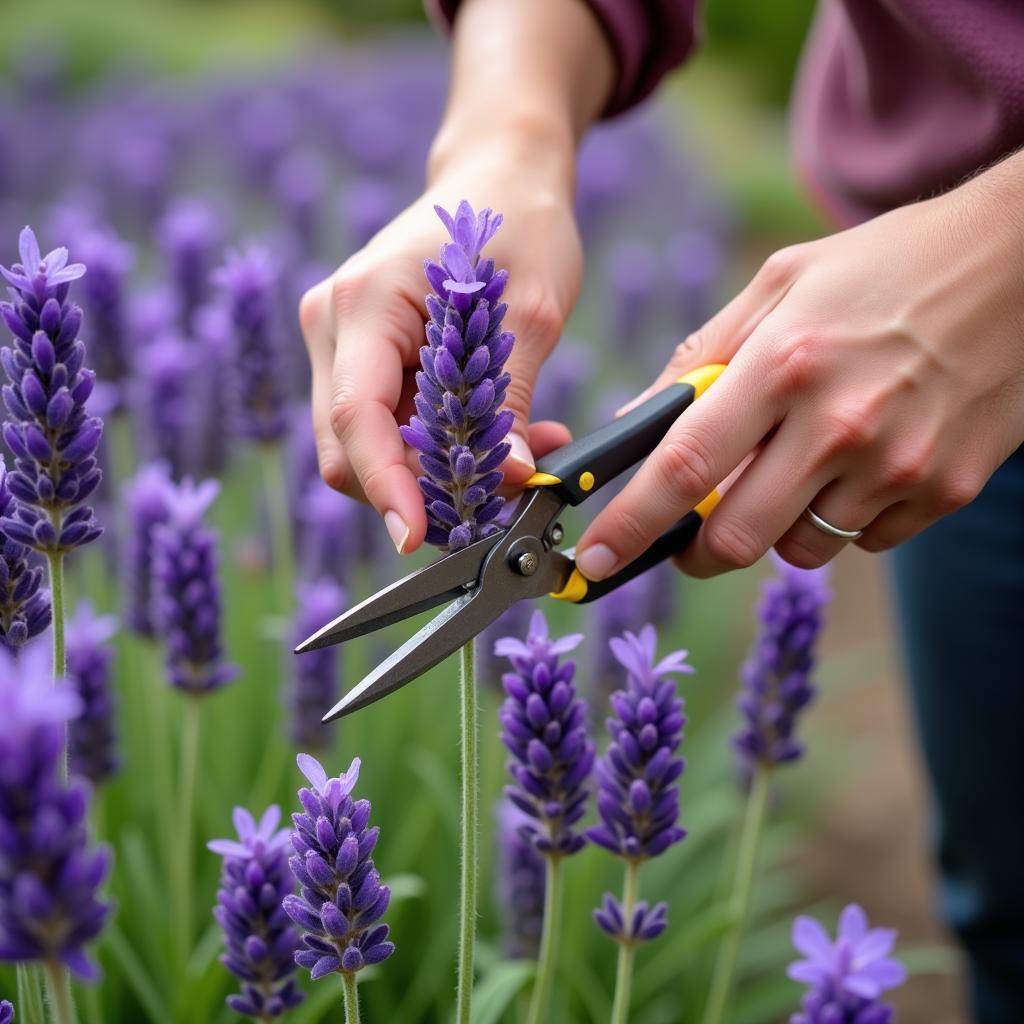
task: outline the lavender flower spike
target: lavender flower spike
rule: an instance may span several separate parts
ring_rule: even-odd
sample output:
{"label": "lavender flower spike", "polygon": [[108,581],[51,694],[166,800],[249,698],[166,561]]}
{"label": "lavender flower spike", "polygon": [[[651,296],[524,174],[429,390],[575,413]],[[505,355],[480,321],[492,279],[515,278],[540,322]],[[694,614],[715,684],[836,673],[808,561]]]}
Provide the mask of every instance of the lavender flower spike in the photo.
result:
{"label": "lavender flower spike", "polygon": [[794,735],[799,712],[813,699],[814,691],[810,681],[815,643],[823,622],[823,609],[830,599],[827,568],[804,570],[791,566],[772,553],[779,575],[765,583],[760,608],[761,629],[752,652],[742,668],[743,687],[736,702],[746,722],[734,738],[734,745],[748,765],[759,763],[771,765],[796,760],[804,749]]}
{"label": "lavender flower spike", "polygon": [[[290,734],[295,744],[321,750],[328,749],[332,730],[322,719],[325,709],[333,707],[337,700],[339,686],[338,651],[329,647],[292,661],[293,681],[289,698],[291,713]],[[296,643],[300,642],[336,614],[337,609],[347,604],[344,590],[328,577],[322,577],[317,582],[298,585],[298,611],[295,629]]]}
{"label": "lavender flower spike", "polygon": [[207,844],[210,850],[224,858],[214,915],[224,934],[226,952],[220,958],[221,963],[241,981],[241,992],[227,997],[228,1006],[236,1012],[259,1021],[270,1021],[303,1001],[303,993],[296,987],[294,955],[298,944],[298,935],[281,905],[284,898],[293,892],[294,881],[288,866],[286,853],[288,829],[277,829],[281,810],[274,804],[264,812],[258,824],[247,810],[236,806],[233,817],[238,839],[214,839]]}
{"label": "lavender flower spike", "polygon": [[167,646],[167,668],[170,681],[176,688],[195,694],[211,692],[225,685],[237,675],[237,666],[222,662],[221,627],[221,591],[218,575],[217,535],[203,523],[203,516],[219,491],[219,482],[207,480],[197,486],[187,477],[180,485],[168,487],[168,521],[154,528],[155,552],[154,566],[157,583],[157,620]]}
{"label": "lavender flower spike", "polygon": [[505,789],[507,798],[528,816],[520,831],[521,836],[543,854],[560,857],[578,852],[585,843],[584,837],[572,828],[585,814],[588,791],[586,783],[594,764],[594,747],[586,733],[586,708],[572,684],[576,664],[570,660],[559,665],[559,656],[575,649],[583,638],[579,633],[552,641],[543,612],[534,611],[525,642],[508,636],[495,642],[495,654],[508,658],[515,670],[501,677],[507,698],[499,713],[503,743],[512,755],[507,767],[516,784]]}
{"label": "lavender flower spike", "polygon": [[0,1024],[13,1024],[14,1018],[14,1008],[10,1000],[0,1000]]}
{"label": "lavender flower spike", "polygon": [[823,927],[813,918],[802,916],[795,920],[792,932],[793,946],[806,958],[790,964],[787,973],[790,978],[810,986],[802,999],[801,1011],[790,1017],[790,1024],[889,1024],[894,1018],[892,1006],[880,1001],[884,991],[897,987],[906,980],[906,971],[902,964],[889,956],[895,942],[896,933],[890,929],[870,928],[864,911],[857,904],[850,904],[841,913],[836,940],[832,941]]}
{"label": "lavender flower spike", "polygon": [[[51,622],[51,607],[49,591],[41,587],[43,571],[41,567],[29,567],[27,548],[6,536],[0,526],[0,639],[7,648],[16,649],[45,630]],[[0,456],[0,520],[13,514],[16,503],[8,485],[8,473],[2,456]]]}
{"label": "lavender flower spike", "polygon": [[167,464],[160,462],[144,464],[124,487],[122,493],[127,515],[126,548],[122,559],[126,622],[133,631],[147,639],[155,636],[153,598],[155,542],[156,527],[167,522],[170,514],[169,503],[173,489]]}
{"label": "lavender flower spike", "polygon": [[10,539],[54,557],[95,539],[102,533],[89,507],[81,504],[97,487],[101,474],[95,454],[103,429],[101,420],[86,415],[85,404],[94,387],[94,374],[84,367],[85,345],[77,336],[82,318],[81,309],[67,301],[71,283],[86,273],[83,264],[68,264],[68,251],[61,247],[42,257],[34,232],[26,226],[19,239],[20,262],[0,271],[9,284],[12,302],[0,304],[0,314],[14,336],[13,346],[0,349],[0,360],[10,383],[2,389],[9,416],[3,427],[3,437],[16,459],[8,479],[10,490],[18,502],[14,512],[0,519],[0,527]]}
{"label": "lavender flower spike", "polygon": [[354,801],[350,795],[358,779],[360,762],[357,757],[343,776],[329,779],[320,763],[307,754],[299,754],[296,761],[312,788],[302,788],[298,795],[305,811],[292,815],[295,828],[290,837],[294,852],[288,863],[300,886],[299,894],[286,896],[281,905],[294,922],[304,929],[303,947],[295,953],[295,962],[310,970],[313,980],[335,973],[353,975],[367,965],[379,963],[391,956],[395,947],[388,939],[388,925],[377,923],[390,902],[390,889],[381,882],[371,856],[380,830],[367,827],[371,808],[368,800]]}
{"label": "lavender flower spike", "polygon": [[[597,765],[599,825],[585,830],[588,838],[634,865],[658,855],[685,837],[685,830],[677,826],[679,803],[677,781],[684,769],[684,759],[676,754],[686,720],[672,675],[694,671],[685,661],[687,651],[676,651],[657,662],[656,657],[657,635],[653,626],[647,624],[638,635],[630,632],[610,641],[613,653],[627,673],[626,686],[610,697],[614,716],[606,720],[611,743]],[[661,903],[649,908],[643,901],[626,912],[610,894],[605,894],[603,906],[593,914],[599,926],[623,944],[633,944],[653,938],[665,929],[667,907]]]}
{"label": "lavender flower spike", "polygon": [[111,857],[107,847],[91,848],[87,837],[88,786],[83,780],[61,781],[64,725],[80,711],[80,700],[68,686],[53,686],[49,651],[42,645],[28,646],[17,661],[0,649],[0,753],[0,960],[61,963],[86,982],[98,979],[100,970],[84,950],[101,932],[112,907],[97,896],[99,887],[108,873]]}
{"label": "lavender flower spike", "polygon": [[287,433],[288,423],[279,343],[272,314],[276,304],[277,269],[268,250],[254,243],[242,251],[229,251],[225,264],[213,274],[213,282],[225,290],[234,333],[236,350],[233,368],[238,384],[238,410],[242,432],[249,438],[264,443],[278,441]]}
{"label": "lavender flower spike", "polygon": [[503,943],[506,955],[513,958],[537,959],[542,931],[546,883],[544,859],[531,842],[524,840],[521,831],[524,825],[530,824],[530,819],[507,799],[499,801],[496,813],[497,869],[495,875],[495,894],[502,925]]}
{"label": "lavender flower spike", "polygon": [[83,776],[95,784],[105,781],[117,773],[120,766],[120,758],[117,746],[114,693],[111,679],[111,668],[114,652],[109,642],[117,631],[117,619],[112,616],[97,616],[88,602],[82,602],[67,623],[67,670],[69,682],[81,701],[82,713],[69,723],[68,734],[69,767],[72,774]]}
{"label": "lavender flower spike", "polygon": [[504,500],[493,493],[503,478],[499,468],[511,449],[505,439],[515,419],[510,411],[500,409],[511,377],[502,370],[514,342],[513,335],[500,329],[507,307],[499,302],[508,278],[507,270],[496,270],[493,259],[480,259],[480,251],[501,225],[502,217],[486,209],[476,214],[467,201],[461,201],[454,217],[439,207],[434,207],[453,239],[441,248],[441,264],[426,260],[425,273],[435,293],[427,296],[426,345],[420,349],[422,371],[417,374],[416,415],[401,430],[404,441],[417,450],[424,475],[419,480],[428,510],[427,540],[445,550],[455,551],[499,529],[494,522]]}

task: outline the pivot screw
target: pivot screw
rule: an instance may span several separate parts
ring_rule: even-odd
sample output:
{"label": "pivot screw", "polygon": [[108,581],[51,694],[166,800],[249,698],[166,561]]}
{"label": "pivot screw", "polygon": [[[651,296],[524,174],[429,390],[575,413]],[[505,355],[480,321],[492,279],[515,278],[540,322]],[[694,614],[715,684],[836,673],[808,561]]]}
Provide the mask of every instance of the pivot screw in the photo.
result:
{"label": "pivot screw", "polygon": [[549,534],[551,542],[556,545],[560,544],[564,538],[564,530],[560,523],[556,523],[551,529]]}
{"label": "pivot screw", "polygon": [[539,566],[539,561],[537,555],[532,552],[526,552],[519,555],[516,560],[515,565],[518,572],[524,576],[531,576],[536,573]]}

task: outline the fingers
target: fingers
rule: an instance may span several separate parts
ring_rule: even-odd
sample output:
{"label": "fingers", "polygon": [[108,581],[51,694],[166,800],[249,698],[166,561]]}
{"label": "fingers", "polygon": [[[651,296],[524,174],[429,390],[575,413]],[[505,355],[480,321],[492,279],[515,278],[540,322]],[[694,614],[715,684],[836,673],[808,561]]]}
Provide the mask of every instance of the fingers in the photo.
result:
{"label": "fingers", "polygon": [[785,296],[796,276],[804,256],[802,247],[794,246],[777,252],[769,258],[748,285],[708,322],[678,345],[666,367],[652,385],[617,412],[620,416],[677,380],[688,371],[709,363],[728,363],[740,347]]}
{"label": "fingers", "polygon": [[422,542],[427,528],[423,500],[416,478],[407,461],[408,452],[400,435],[394,413],[402,395],[404,365],[417,347],[423,324],[421,314],[390,288],[385,296],[375,292],[371,280],[354,280],[338,275],[331,290],[331,311],[337,328],[330,398],[328,403],[330,426],[340,442],[349,465],[367,499],[383,517],[390,536],[400,554],[414,551]]}
{"label": "fingers", "polygon": [[571,432],[565,424],[555,421],[538,421],[529,425],[529,439],[531,450],[537,458],[541,458],[553,451],[569,443],[572,439]]}
{"label": "fingers", "polygon": [[775,408],[764,387],[764,374],[756,371],[758,359],[738,357],[702,397],[680,416],[657,449],[652,453],[620,494],[615,497],[584,533],[578,544],[576,559],[580,571],[591,580],[600,580],[617,571],[642,553],[660,534],[701,501],[749,454],[775,424]]}

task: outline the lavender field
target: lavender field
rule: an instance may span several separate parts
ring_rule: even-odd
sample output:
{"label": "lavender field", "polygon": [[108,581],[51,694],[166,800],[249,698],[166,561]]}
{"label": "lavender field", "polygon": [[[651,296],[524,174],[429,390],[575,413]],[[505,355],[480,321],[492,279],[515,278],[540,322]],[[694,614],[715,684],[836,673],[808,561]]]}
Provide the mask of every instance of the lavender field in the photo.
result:
{"label": "lavender field", "polygon": [[[296,313],[299,299],[416,197],[447,82],[442,44],[417,34],[307,49],[278,66],[165,77],[126,62],[82,81],[70,72],[65,48],[52,42],[17,57],[0,98],[0,261],[10,294],[2,309],[6,463],[0,487],[0,715],[0,999],[11,999],[18,1024],[270,1021],[446,1022],[453,1019],[459,910],[459,704],[455,659],[341,724],[320,721],[341,694],[410,634],[408,626],[297,658],[291,647],[345,608],[435,554],[399,560],[377,515],[321,482],[309,418],[308,369]],[[894,1018],[885,993],[905,978],[889,933],[874,930],[841,890],[822,904],[793,865],[846,762],[826,757],[807,770],[800,721],[819,684],[817,646],[831,607],[828,575],[771,563],[761,573],[694,584],[665,564],[584,610],[553,600],[515,607],[476,641],[482,821],[473,1022],[886,1023]],[[649,383],[676,343],[727,299],[727,269],[738,248],[735,218],[673,112],[651,105],[596,130],[580,154],[577,211],[588,260],[582,300],[542,378],[534,412],[585,433]],[[570,536],[594,509],[565,519]]]}

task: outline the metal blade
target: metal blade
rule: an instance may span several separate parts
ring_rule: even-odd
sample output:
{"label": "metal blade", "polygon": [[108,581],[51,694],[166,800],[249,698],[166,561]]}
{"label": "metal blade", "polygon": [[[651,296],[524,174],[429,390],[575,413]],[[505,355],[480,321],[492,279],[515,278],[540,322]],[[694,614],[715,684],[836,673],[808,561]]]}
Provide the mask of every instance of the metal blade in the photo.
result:
{"label": "metal blade", "polygon": [[294,653],[299,654],[348,641],[442,604],[463,594],[466,587],[477,583],[482,563],[488,553],[502,537],[498,533],[445,556],[383,589],[340,615],[297,646]]}
{"label": "metal blade", "polygon": [[478,591],[459,597],[352,689],[324,716],[323,721],[329,722],[358,710],[386,696],[436,665],[471,640],[492,622],[504,609],[493,601],[481,600]]}

